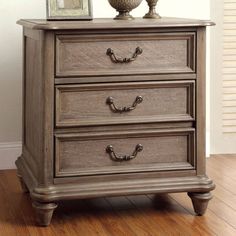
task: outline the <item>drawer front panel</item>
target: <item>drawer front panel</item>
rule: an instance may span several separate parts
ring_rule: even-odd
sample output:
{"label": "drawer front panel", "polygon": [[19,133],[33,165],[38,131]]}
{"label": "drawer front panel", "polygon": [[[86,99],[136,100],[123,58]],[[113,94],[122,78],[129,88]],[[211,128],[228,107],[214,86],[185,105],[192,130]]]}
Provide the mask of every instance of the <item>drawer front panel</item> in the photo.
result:
{"label": "drawer front panel", "polygon": [[[56,147],[56,177],[71,176],[89,175],[138,172],[177,170],[189,170],[195,168],[194,147],[194,129],[177,129],[173,130],[143,131],[138,133],[132,132],[127,133],[122,132],[87,134],[66,134],[56,135],[55,139]],[[122,161],[121,159],[126,159]]]}
{"label": "drawer front panel", "polygon": [[92,35],[88,36],[78,35],[57,35],[56,40],[56,76],[60,77],[73,76],[77,76],[81,77],[86,76],[113,75],[157,74],[168,73],[195,73],[195,32],[187,32],[185,33],[169,33],[129,35]]}
{"label": "drawer front panel", "polygon": [[120,124],[129,123],[171,121],[189,121],[194,120],[194,96],[195,86],[194,81],[180,81],[176,82],[160,82],[109,84],[91,85],[63,85],[56,87],[56,127],[73,126],[93,125],[108,124]]}

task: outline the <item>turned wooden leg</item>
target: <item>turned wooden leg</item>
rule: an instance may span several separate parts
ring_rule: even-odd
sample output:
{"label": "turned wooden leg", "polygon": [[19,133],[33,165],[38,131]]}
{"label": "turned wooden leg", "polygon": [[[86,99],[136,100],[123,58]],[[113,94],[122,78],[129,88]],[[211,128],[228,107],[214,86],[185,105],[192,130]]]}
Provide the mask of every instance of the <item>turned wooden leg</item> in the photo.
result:
{"label": "turned wooden leg", "polygon": [[191,198],[194,209],[197,215],[199,216],[203,216],[207,209],[208,203],[212,198],[212,194],[210,192],[206,193],[193,193],[191,192],[187,195]]}
{"label": "turned wooden leg", "polygon": [[24,181],[21,175],[19,174],[17,174],[18,177],[20,182],[21,188],[23,192],[24,193],[29,193],[29,190]]}
{"label": "turned wooden leg", "polygon": [[32,204],[35,209],[36,213],[36,220],[38,225],[41,226],[48,226],[50,224],[54,210],[57,208],[57,204],[53,203],[47,203],[33,202],[33,204]]}

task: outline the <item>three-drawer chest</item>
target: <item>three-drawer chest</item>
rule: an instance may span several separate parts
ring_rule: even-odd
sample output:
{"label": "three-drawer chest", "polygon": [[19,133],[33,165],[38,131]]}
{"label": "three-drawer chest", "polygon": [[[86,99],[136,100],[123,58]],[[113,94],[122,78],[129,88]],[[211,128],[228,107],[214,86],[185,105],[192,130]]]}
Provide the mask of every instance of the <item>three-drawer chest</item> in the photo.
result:
{"label": "three-drawer chest", "polygon": [[23,27],[23,152],[16,162],[23,190],[30,193],[36,213],[37,222],[41,225],[49,225],[58,200],[64,200],[110,196],[157,193],[187,192],[192,200],[196,214],[200,215],[204,214],[214,186],[213,182],[206,176],[205,165],[205,67],[206,27],[214,23],[205,21],[170,18],[163,18],[156,20],[138,19],[131,21],[115,21],[111,19],[95,19],[91,21],[64,21],[22,20],[18,21]]}

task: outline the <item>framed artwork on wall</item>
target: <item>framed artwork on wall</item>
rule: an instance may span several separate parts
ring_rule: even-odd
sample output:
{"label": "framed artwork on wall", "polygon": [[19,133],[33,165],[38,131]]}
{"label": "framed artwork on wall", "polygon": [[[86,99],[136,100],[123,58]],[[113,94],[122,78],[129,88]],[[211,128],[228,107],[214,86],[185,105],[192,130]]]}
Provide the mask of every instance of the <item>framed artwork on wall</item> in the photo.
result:
{"label": "framed artwork on wall", "polygon": [[92,20],[92,0],[47,0],[47,20]]}

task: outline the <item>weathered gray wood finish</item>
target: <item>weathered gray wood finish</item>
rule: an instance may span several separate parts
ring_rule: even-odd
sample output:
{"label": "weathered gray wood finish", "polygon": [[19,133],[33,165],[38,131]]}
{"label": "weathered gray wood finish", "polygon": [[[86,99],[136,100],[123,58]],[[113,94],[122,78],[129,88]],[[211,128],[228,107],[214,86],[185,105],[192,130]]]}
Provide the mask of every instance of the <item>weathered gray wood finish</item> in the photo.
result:
{"label": "weathered gray wood finish", "polygon": [[[55,145],[56,149],[56,161],[56,176],[69,176],[84,175],[122,173],[156,171],[194,169],[195,162],[194,151],[195,140],[194,139],[194,129],[173,129],[172,131],[168,130],[164,130],[139,132],[129,132],[128,134],[124,132],[100,133],[69,135],[64,134],[56,135],[56,141]],[[142,152],[138,153],[136,158],[132,160],[124,162],[114,161],[105,150],[108,145],[113,145],[116,153],[119,155],[128,155],[133,152],[137,144],[141,144],[143,148]]]}
{"label": "weathered gray wood finish", "polygon": [[[56,126],[59,127],[75,126],[116,124],[129,123],[159,122],[176,121],[193,121],[195,118],[195,81],[183,81],[169,82],[121,83],[113,83],[90,85],[62,85],[56,86]],[[127,107],[132,105],[138,95],[144,99],[137,107],[136,109],[131,112],[119,113],[113,111],[107,103],[107,98],[112,97],[114,98],[114,102],[117,107]]]}
{"label": "weathered gray wood finish", "polygon": [[[99,35],[61,35],[57,36],[56,41],[56,76],[60,77],[65,76],[84,76],[89,75],[93,76],[106,75],[124,75],[163,73],[178,73],[195,72],[195,66],[194,62],[195,58],[195,53],[194,49],[195,41],[195,32],[187,32],[185,33],[168,33],[131,35],[127,34]],[[115,64],[106,53],[108,48],[112,49],[117,57],[122,58],[127,58],[131,57],[137,47],[141,48],[143,52],[138,56],[134,62],[127,65],[121,63]]]}
{"label": "weathered gray wood finish", "polygon": [[[116,22],[109,19],[96,19],[90,22],[58,22],[39,20],[22,20],[18,23],[24,26],[24,40],[23,47],[24,57],[23,90],[23,152],[16,163],[23,190],[30,192],[38,223],[45,226],[49,224],[57,201],[65,199],[91,198],[95,197],[150,193],[189,192],[197,215],[203,214],[211,197],[210,191],[214,189],[214,183],[206,176],[205,169],[205,27],[212,22],[171,18],[163,18],[159,20],[140,20],[129,22]],[[119,59],[126,59],[121,63],[115,63],[106,52],[110,47]],[[130,62],[128,59],[133,57],[136,47],[142,48],[143,52]],[[117,108],[123,110],[118,112],[107,101],[111,96]],[[135,104],[136,96],[142,96],[142,103]],[[141,144],[143,149],[135,153],[135,148]],[[114,153],[106,151],[110,144]],[[122,157],[124,161],[118,161],[113,158]]]}

